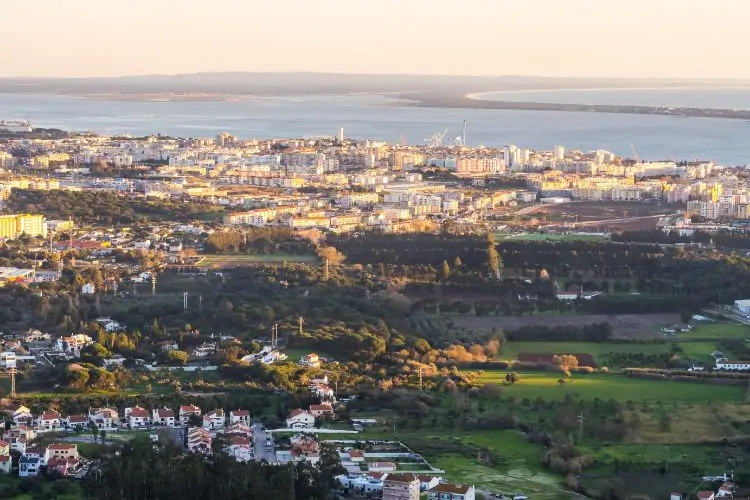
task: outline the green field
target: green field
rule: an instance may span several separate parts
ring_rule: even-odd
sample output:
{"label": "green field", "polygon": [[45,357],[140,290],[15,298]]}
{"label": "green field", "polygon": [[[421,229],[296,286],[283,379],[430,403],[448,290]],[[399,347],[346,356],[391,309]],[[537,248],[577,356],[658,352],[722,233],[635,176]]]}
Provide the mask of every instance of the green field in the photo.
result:
{"label": "green field", "polygon": [[530,241],[601,241],[609,238],[609,235],[587,234],[577,234],[573,233],[569,234],[551,234],[529,233],[516,234],[498,233],[494,233],[495,240],[498,241],[507,240]]}
{"label": "green field", "polygon": [[[719,349],[715,342],[706,342],[698,341],[696,342],[680,342],[679,345],[682,350],[682,357],[694,363],[702,363],[700,364],[714,363],[714,359],[711,355],[711,353]],[[728,355],[731,353],[725,353]]]}
{"label": "green field", "polygon": [[673,338],[674,340],[687,339],[746,339],[750,340],[750,326],[733,323],[720,323],[703,323],[695,327],[691,332],[676,333]]}
{"label": "green field", "polygon": [[225,267],[240,266],[261,263],[281,263],[285,261],[289,263],[305,263],[316,262],[320,259],[314,255],[272,254],[255,255],[249,254],[230,254],[228,255],[206,255],[202,257],[200,261],[196,263],[196,266]]}
{"label": "green field", "polygon": [[558,383],[563,374],[554,372],[520,372],[520,382],[508,385],[505,381],[506,371],[494,370],[484,372],[477,382],[502,384],[504,397],[511,396],[532,399],[541,398],[547,400],[564,398],[567,393],[573,393],[584,399],[607,399],[614,398],[620,401],[681,401],[688,402],[711,401],[744,401],[744,388],[719,386],[705,384],[637,379],[615,374],[574,374],[563,386]]}
{"label": "green field", "polygon": [[568,342],[542,342],[508,341],[503,344],[498,357],[504,360],[516,360],[521,353],[547,354],[592,354],[598,363],[603,364],[607,353],[633,353],[656,354],[668,353],[670,349],[669,343],[657,344],[623,343]]}
{"label": "green field", "polygon": [[282,351],[287,355],[287,359],[291,361],[298,361],[304,356],[309,354],[314,353],[318,354],[319,358],[332,358],[334,357],[323,351],[304,348],[283,348]]}

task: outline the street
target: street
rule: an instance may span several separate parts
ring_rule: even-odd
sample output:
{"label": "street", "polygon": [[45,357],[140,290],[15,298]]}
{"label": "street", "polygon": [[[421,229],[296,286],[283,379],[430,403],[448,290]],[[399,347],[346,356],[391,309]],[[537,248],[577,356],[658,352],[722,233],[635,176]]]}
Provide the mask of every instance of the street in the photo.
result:
{"label": "street", "polygon": [[[275,448],[271,434],[267,433],[262,424],[253,424],[254,449],[255,459],[259,461],[264,459],[270,463],[276,463]],[[267,451],[267,437],[271,437],[270,451]]]}

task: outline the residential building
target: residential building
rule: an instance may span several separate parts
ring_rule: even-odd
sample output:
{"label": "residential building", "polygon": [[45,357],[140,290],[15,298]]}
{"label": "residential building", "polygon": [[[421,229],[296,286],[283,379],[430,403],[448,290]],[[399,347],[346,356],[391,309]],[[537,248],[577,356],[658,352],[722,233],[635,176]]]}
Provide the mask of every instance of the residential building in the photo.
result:
{"label": "residential building", "polygon": [[52,410],[48,410],[39,416],[38,421],[36,428],[38,432],[44,432],[51,431],[59,429],[62,425],[62,418],[60,413],[56,411]]}
{"label": "residential building", "polygon": [[286,420],[286,428],[299,429],[313,428],[315,423],[315,418],[310,412],[300,409],[296,409],[291,412],[289,416]]}
{"label": "residential building", "polygon": [[372,462],[368,464],[368,471],[373,472],[390,473],[395,472],[397,468],[397,464],[393,462]]}
{"label": "residential building", "polygon": [[418,478],[420,482],[420,491],[426,491],[440,484],[440,478],[435,476],[423,475],[419,475]]}
{"label": "residential building", "polygon": [[12,469],[12,457],[9,455],[0,455],[0,473],[6,474],[10,474]]}
{"label": "residential building", "polygon": [[233,436],[229,438],[229,443],[225,449],[225,452],[230,455],[235,457],[236,460],[240,462],[246,462],[251,460],[254,458],[254,454],[251,439],[241,436]]}
{"label": "residential building", "polygon": [[416,475],[409,473],[389,473],[383,481],[383,500],[419,500],[420,496],[420,482]]}
{"label": "residential building", "polygon": [[176,427],[178,424],[173,410],[168,408],[162,408],[158,409],[152,409],[152,423],[156,425],[168,427]]}
{"label": "residential building", "polygon": [[183,426],[185,426],[188,424],[190,416],[194,415],[200,417],[202,413],[202,409],[194,405],[184,405],[179,407],[179,419]]}
{"label": "residential building", "polygon": [[311,353],[301,357],[299,363],[300,365],[312,368],[318,368],[320,365],[320,361],[319,356],[315,353]]}
{"label": "residential building", "polygon": [[211,450],[212,440],[207,430],[199,427],[189,429],[187,437],[187,448],[191,453],[210,454]]}
{"label": "residential building", "polygon": [[88,416],[80,414],[78,415],[71,415],[67,417],[62,419],[62,425],[70,429],[75,429],[76,427],[85,428],[88,422]]}
{"label": "residential building", "polygon": [[206,429],[219,429],[224,427],[226,423],[225,415],[223,409],[217,409],[206,413],[208,414],[203,415],[203,427]]}
{"label": "residential building", "polygon": [[237,409],[239,410],[234,410],[230,411],[229,418],[229,423],[232,424],[240,423],[246,425],[251,425],[251,418],[250,414],[248,410],[243,410]]}
{"label": "residential building", "polygon": [[126,408],[124,412],[125,420],[131,429],[145,427],[150,425],[151,420],[149,411],[137,405],[133,407]]}
{"label": "residential building", "polygon": [[47,446],[47,460],[54,457],[58,457],[66,459],[70,458],[77,459],[78,457],[78,453],[77,444],[73,443],[53,443]]}
{"label": "residential building", "polygon": [[442,483],[444,484],[439,484],[427,490],[427,500],[475,500],[475,490],[474,486],[467,486],[457,485],[450,483]]}
{"label": "residential building", "polygon": [[46,237],[47,233],[47,227],[45,223],[43,215],[21,214],[13,215],[0,215],[0,238],[16,239],[25,234],[31,237],[42,236]]}
{"label": "residential building", "polygon": [[311,414],[315,417],[322,417],[327,416],[331,417],[335,414],[332,405],[329,403],[322,403],[320,404],[315,404],[311,405],[309,410]]}
{"label": "residential building", "polygon": [[39,458],[22,456],[19,460],[19,477],[36,477],[39,473],[41,465]]}
{"label": "residential building", "polygon": [[106,408],[89,408],[89,421],[95,423],[101,430],[117,430],[118,427],[119,417],[117,410],[104,407]]}
{"label": "residential building", "polygon": [[84,294],[92,294],[96,293],[96,289],[94,285],[90,283],[86,283],[88,284],[84,284],[81,288],[81,293]]}

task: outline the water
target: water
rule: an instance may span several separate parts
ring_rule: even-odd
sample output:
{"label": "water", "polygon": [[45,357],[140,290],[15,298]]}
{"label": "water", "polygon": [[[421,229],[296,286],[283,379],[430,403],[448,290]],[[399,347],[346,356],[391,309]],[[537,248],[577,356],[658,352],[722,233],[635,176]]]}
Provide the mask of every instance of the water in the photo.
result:
{"label": "water", "polygon": [[[459,136],[463,119],[468,121],[467,136],[469,146],[501,147],[510,144],[547,151],[557,144],[584,151],[606,149],[621,155],[630,155],[630,143],[634,144],[641,158],[652,160],[666,159],[683,160],[703,159],[726,165],[750,165],[750,123],[740,120],[546,111],[397,107],[388,98],[371,96],[313,96],[252,99],[234,102],[159,102],[105,101],[74,97],[0,94],[0,119],[29,119],[34,126],[71,130],[140,135],[159,133],[183,137],[212,137],[222,130],[242,138],[277,138],[313,135],[337,135],[339,127],[344,127],[346,137],[374,139],[398,143],[402,134],[408,144],[425,144],[427,138],[448,128],[446,138]],[[601,95],[598,91],[588,92],[585,97]]]}

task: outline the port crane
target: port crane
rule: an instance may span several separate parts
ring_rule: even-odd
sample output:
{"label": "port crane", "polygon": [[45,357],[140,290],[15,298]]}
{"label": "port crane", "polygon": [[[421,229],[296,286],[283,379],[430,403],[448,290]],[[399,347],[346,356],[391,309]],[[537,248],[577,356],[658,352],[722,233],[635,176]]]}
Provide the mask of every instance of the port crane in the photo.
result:
{"label": "port crane", "polygon": [[430,138],[425,139],[425,141],[428,141],[432,147],[439,147],[443,145],[443,140],[447,133],[448,129],[447,128],[441,133],[437,133],[433,134]]}
{"label": "port crane", "polygon": [[467,123],[465,119],[463,122],[462,132],[461,135],[452,139],[452,141],[455,146],[462,147],[466,146],[466,131]]}

